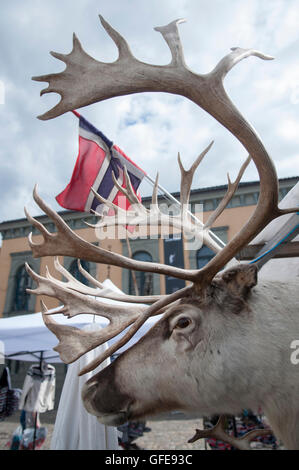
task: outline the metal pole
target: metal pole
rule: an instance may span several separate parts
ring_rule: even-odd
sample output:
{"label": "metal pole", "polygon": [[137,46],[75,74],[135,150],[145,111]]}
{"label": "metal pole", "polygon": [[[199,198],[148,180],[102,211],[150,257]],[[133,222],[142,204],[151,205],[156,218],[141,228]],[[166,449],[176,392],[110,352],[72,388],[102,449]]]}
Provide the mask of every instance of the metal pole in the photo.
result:
{"label": "metal pole", "polygon": [[[38,413],[36,410],[35,415],[34,428],[33,445],[33,450],[35,450],[36,433],[37,431],[37,421]],[[41,372],[42,370],[43,352],[44,351],[40,351],[40,360],[39,365]]]}
{"label": "metal pole", "polygon": [[[139,290],[137,281],[136,274],[134,270],[131,270],[131,274],[134,286],[135,291],[135,295],[138,296],[139,294]],[[126,235],[126,239],[129,256],[132,260],[132,253],[131,246],[129,240],[128,235]]]}

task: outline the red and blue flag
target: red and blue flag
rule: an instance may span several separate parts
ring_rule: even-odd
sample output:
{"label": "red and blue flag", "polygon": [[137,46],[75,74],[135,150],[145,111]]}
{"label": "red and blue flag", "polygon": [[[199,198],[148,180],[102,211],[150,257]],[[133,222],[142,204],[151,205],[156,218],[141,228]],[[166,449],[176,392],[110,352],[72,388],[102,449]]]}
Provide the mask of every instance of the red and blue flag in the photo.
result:
{"label": "red and blue flag", "polygon": [[127,170],[133,187],[136,193],[141,182],[146,173],[137,165],[118,147],[76,111],[72,111],[79,119],[79,152],[70,182],[67,186],[56,198],[57,202],[64,208],[77,211],[87,212],[91,212],[95,211],[101,213],[104,206],[93,194],[92,189],[104,198],[127,210],[130,206],[129,202],[114,184],[112,177],[113,171],[119,184],[125,188],[126,184],[124,172],[124,166]]}

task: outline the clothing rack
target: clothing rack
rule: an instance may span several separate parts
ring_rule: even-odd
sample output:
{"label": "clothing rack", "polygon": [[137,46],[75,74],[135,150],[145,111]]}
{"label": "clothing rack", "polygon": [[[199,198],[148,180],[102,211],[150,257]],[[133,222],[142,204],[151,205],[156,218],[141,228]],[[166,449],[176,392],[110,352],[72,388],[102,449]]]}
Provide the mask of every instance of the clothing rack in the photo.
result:
{"label": "clothing rack", "polygon": [[[35,412],[34,427],[33,447],[33,450],[35,450],[36,435],[37,427],[37,422],[38,412]],[[39,366],[40,371],[42,372],[43,355],[44,351],[40,351]]]}
{"label": "clothing rack", "polygon": [[[44,351],[39,350],[35,351],[22,351],[17,353],[13,353],[9,355],[5,355],[5,359],[10,359],[11,357],[15,358],[16,356],[20,356],[25,354],[27,355],[31,355],[35,360],[36,358],[39,362],[39,368],[41,372],[42,370],[42,365],[44,361]],[[33,445],[32,450],[35,450],[36,442],[37,426],[38,412],[35,412],[34,424],[34,428]],[[48,359],[46,360],[52,360],[50,359],[55,358],[58,356],[51,356],[46,358]]]}
{"label": "clothing rack", "polygon": [[[39,362],[40,360],[40,358],[44,356],[43,355],[44,351],[43,351],[37,350],[39,351],[21,351],[17,353],[13,353],[8,355],[5,355],[5,359],[9,359],[13,358],[13,360],[16,356],[27,355],[31,355],[33,358],[38,360]],[[57,358],[57,355],[52,355],[54,356],[49,356],[45,359],[41,359],[47,361],[52,359]],[[17,360],[19,359],[14,359]]]}

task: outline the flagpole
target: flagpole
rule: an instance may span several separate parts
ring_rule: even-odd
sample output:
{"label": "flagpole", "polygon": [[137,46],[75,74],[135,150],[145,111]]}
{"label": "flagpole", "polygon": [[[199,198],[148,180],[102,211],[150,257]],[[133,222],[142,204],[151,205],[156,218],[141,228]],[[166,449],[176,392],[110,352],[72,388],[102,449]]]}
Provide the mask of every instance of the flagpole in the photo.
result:
{"label": "flagpole", "polygon": [[[135,295],[138,296],[139,294],[139,290],[137,281],[136,274],[134,270],[131,270],[131,274],[133,281],[135,291]],[[132,260],[132,252],[130,242],[127,234],[126,233],[127,250],[128,249],[129,256]]]}

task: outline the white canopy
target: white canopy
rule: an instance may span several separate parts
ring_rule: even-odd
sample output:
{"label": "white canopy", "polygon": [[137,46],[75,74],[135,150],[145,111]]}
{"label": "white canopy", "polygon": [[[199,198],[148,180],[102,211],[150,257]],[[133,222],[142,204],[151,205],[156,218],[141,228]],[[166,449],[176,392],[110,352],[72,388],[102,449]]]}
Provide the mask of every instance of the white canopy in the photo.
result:
{"label": "white canopy", "polygon": [[[266,243],[271,240],[274,235],[278,233],[281,229],[292,217],[294,213],[290,213],[279,217],[271,221],[255,238],[250,244],[259,244]],[[299,206],[299,181],[287,194],[284,198],[279,204],[279,209],[285,209]],[[299,235],[293,239],[299,242]]]}
{"label": "white canopy", "polygon": [[[259,278],[268,280],[285,282],[292,281],[298,281],[299,275],[299,259],[297,256],[292,258],[274,258],[269,260],[261,269],[259,274]],[[257,236],[250,244],[261,244],[269,242],[273,236],[279,233],[282,228],[293,216],[293,214],[287,214],[275,219],[268,224],[263,231],[260,232]],[[279,207],[282,209],[299,206],[299,183],[297,183],[287,194],[284,199],[280,202]],[[292,240],[295,241],[299,241],[299,234]]]}
{"label": "white canopy", "polygon": [[[43,359],[48,360],[52,363],[61,362],[58,353],[52,349],[58,344],[57,338],[44,324],[41,313],[32,313],[34,314],[23,315],[0,319],[0,339],[4,344],[4,353],[6,358],[33,362],[40,357],[40,352],[43,351]],[[56,314],[54,320],[60,323],[79,328],[83,328],[94,322],[103,327],[108,324],[108,320],[102,317],[89,315],[79,315],[72,318],[68,319],[61,314]],[[129,343],[124,346],[119,352],[123,351],[138,341],[146,332],[161,316],[155,316],[147,321],[134,336]],[[106,288],[121,293],[121,291],[108,279],[103,282]],[[113,304],[120,304],[124,305],[124,302],[119,302],[107,299],[101,299],[101,301]],[[110,345],[120,337],[116,337],[109,342]],[[126,305],[131,305],[127,302]]]}

